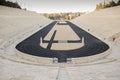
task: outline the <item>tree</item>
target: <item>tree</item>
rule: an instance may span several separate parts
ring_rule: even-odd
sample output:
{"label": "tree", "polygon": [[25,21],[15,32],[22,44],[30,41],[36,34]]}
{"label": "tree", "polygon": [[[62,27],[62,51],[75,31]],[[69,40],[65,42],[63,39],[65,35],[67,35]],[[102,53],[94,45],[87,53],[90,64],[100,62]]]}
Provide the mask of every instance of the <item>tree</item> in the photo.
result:
{"label": "tree", "polygon": [[0,0],[0,5],[4,5],[5,4],[5,0]]}
{"label": "tree", "polygon": [[22,9],[21,8],[17,2],[14,3],[9,1],[4,0],[0,0],[0,5],[11,7],[16,8]]}
{"label": "tree", "polygon": [[96,10],[102,9],[105,8],[104,4],[100,3],[97,5],[96,6]]}
{"label": "tree", "polygon": [[113,0],[109,2],[110,6],[111,7],[116,6],[116,4]]}
{"label": "tree", "polygon": [[103,8],[107,8],[115,6],[120,5],[120,0],[116,3],[112,0],[113,1],[111,1],[107,4],[106,5],[104,0],[104,4],[100,3],[97,5],[96,6],[96,10],[103,9]]}
{"label": "tree", "polygon": [[117,5],[120,5],[120,0],[118,0]]}

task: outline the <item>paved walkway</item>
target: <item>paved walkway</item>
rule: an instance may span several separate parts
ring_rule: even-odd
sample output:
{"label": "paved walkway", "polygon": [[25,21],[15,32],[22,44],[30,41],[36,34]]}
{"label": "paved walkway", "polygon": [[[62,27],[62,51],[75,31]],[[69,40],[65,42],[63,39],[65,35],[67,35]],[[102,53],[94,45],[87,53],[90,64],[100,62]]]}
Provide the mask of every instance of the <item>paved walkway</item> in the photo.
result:
{"label": "paved walkway", "polygon": [[62,67],[60,67],[59,70],[57,80],[69,80],[68,74],[66,70],[66,68]]}

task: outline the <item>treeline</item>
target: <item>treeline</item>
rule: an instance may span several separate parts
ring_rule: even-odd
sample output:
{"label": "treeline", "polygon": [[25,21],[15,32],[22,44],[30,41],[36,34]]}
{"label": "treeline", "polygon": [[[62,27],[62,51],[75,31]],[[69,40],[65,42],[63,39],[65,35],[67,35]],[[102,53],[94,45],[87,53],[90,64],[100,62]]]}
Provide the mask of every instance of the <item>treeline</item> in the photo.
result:
{"label": "treeline", "polygon": [[0,0],[0,5],[6,6],[10,7],[17,8],[21,9],[20,5],[16,2],[15,3],[8,1],[4,0]]}
{"label": "treeline", "polygon": [[55,20],[62,20],[60,19],[69,20],[75,18],[85,13],[83,12],[84,13],[78,12],[73,12],[75,13],[70,12],[68,13],[50,13],[52,14],[47,13],[43,14],[44,16],[50,19]]}
{"label": "treeline", "polygon": [[113,1],[111,1],[106,4],[104,0],[104,3],[100,3],[96,5],[96,10],[107,8],[116,6],[120,5],[120,0],[118,0],[117,4],[116,2],[112,0]]}

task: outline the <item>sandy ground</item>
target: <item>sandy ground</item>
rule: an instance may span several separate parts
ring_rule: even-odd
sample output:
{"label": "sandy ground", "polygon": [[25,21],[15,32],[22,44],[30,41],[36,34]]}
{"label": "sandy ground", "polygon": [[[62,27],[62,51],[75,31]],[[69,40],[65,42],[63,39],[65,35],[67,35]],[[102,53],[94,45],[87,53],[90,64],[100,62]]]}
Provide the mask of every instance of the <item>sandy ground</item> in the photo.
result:
{"label": "sandy ground", "polygon": [[[56,32],[54,40],[58,40],[59,43],[52,43],[51,49],[54,50],[70,50],[79,48],[85,45],[84,44],[84,43],[79,42],[81,43],[67,43],[67,40],[80,40],[80,39],[77,34],[73,31],[69,25],[57,25],[57,23],[47,35],[44,39],[45,40],[50,40],[55,30],[56,30]],[[47,47],[48,43],[42,43],[41,46],[45,48]],[[60,43],[63,42],[65,43]]]}
{"label": "sandy ground", "polygon": [[[0,80],[119,80],[120,78],[120,51],[119,47],[116,46],[117,43],[114,43],[110,46],[112,46],[112,51],[110,55],[104,59],[97,61],[89,63],[78,64],[74,64],[72,65],[68,64],[65,67],[66,64],[57,64],[56,62],[57,66],[56,67],[50,66],[43,66],[31,64],[26,64],[24,60],[17,58],[19,57],[13,56],[14,55],[2,57],[3,53],[0,52]],[[21,10],[0,6],[0,39],[1,43],[7,40],[13,38],[11,37],[16,36],[19,34],[25,32],[25,31],[33,28],[37,29],[39,29],[32,26],[34,26],[43,25],[51,21],[49,20],[48,20],[41,16],[37,16],[40,14],[36,14],[32,12],[21,11]],[[120,32],[120,27],[119,29],[120,22],[119,24],[120,18],[120,7],[118,6],[119,7],[115,7],[102,10],[87,14],[76,19],[72,21],[81,27],[82,28],[86,30],[90,28],[90,32],[100,38],[102,34],[105,38],[111,37],[110,36]],[[14,58],[14,60],[10,60],[5,57],[10,57]],[[62,65],[63,67],[62,68],[57,65]],[[7,53],[10,53],[8,49]],[[24,61],[23,63],[19,62],[21,61]],[[11,49],[10,45],[8,48]],[[10,55],[8,54],[3,54],[6,55]]]}
{"label": "sandy ground", "polygon": [[[52,36],[55,30],[57,31],[55,37],[54,41],[55,40],[80,40],[80,39],[77,35],[70,27],[71,26],[65,25],[57,25],[57,23],[47,35],[44,39],[45,40],[50,40],[50,39]],[[71,36],[68,36],[69,35]]]}
{"label": "sandy ground", "polygon": [[82,43],[56,43],[52,44],[52,45],[51,49],[54,50],[72,50],[80,48],[84,46],[84,44]]}

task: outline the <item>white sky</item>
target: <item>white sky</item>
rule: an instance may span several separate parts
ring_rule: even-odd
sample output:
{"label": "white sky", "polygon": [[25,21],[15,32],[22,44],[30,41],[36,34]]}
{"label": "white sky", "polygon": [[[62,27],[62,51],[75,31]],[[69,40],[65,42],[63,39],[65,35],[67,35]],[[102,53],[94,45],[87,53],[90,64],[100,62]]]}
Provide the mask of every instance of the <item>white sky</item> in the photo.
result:
{"label": "white sky", "polygon": [[[89,11],[93,11],[95,8],[96,4],[100,3],[101,1],[103,4],[104,0],[17,0],[17,2],[23,7],[21,8],[27,8],[29,10],[35,11],[39,13],[53,13],[68,12],[80,12]],[[108,1],[112,1],[110,0],[105,0],[106,4]],[[16,1],[16,0],[9,0],[12,1]],[[115,0],[113,1],[117,1],[119,0]]]}

